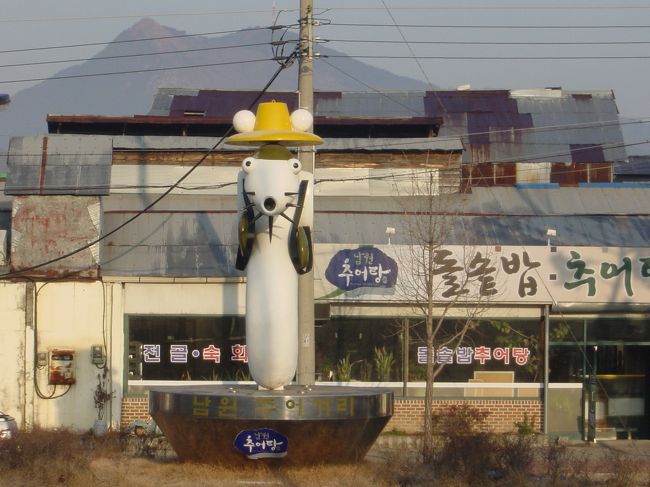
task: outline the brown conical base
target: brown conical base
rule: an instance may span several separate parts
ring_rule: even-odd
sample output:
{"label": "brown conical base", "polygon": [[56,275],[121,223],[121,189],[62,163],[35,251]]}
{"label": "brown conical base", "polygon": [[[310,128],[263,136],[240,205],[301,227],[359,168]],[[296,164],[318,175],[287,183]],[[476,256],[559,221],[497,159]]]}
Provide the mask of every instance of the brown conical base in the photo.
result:
{"label": "brown conical base", "polygon": [[353,463],[362,460],[392,415],[393,407],[393,395],[391,390],[320,386],[290,386],[281,391],[258,391],[255,386],[204,386],[163,388],[150,391],[150,413],[182,460],[227,465],[250,464],[254,462],[265,464],[307,465],[325,463]]}

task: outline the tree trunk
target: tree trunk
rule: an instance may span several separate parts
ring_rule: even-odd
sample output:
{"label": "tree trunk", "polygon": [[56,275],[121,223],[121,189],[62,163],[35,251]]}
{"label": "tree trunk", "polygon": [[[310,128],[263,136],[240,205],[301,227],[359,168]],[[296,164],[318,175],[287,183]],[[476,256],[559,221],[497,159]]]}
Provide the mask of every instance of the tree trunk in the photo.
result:
{"label": "tree trunk", "polygon": [[423,461],[426,463],[433,463],[434,454],[433,419],[432,421],[433,405],[434,362],[433,349],[433,326],[431,317],[427,317],[426,322],[426,339],[427,353],[426,376],[425,398],[424,405],[424,425],[422,451]]}

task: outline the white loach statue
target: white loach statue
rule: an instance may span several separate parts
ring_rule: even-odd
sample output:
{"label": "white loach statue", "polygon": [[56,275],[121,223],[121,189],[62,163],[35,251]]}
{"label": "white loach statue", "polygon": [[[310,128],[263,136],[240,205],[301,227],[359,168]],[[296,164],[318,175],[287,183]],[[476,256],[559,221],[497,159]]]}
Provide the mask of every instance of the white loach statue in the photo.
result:
{"label": "white loach statue", "polygon": [[281,389],[292,381],[297,367],[298,345],[298,275],[311,270],[313,259],[311,229],[313,216],[312,197],[313,174],[303,171],[300,163],[286,147],[322,144],[322,139],[306,131],[311,127],[313,119],[308,111],[299,108],[290,115],[286,104],[277,102],[260,103],[256,115],[246,109],[236,113],[233,122],[234,128],[239,133],[228,138],[227,144],[259,146],[257,154],[242,161],[242,169],[238,175],[239,245],[236,267],[246,271],[246,336],[249,370],[257,385],[266,389]]}

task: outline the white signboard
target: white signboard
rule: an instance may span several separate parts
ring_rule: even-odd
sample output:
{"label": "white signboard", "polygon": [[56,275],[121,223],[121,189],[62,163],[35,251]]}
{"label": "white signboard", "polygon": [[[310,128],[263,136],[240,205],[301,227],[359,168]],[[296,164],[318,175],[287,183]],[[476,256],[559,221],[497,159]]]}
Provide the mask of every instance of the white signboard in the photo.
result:
{"label": "white signboard", "polygon": [[[505,303],[650,303],[650,248],[553,247],[549,246],[525,247],[507,246],[474,247],[448,246],[436,250],[432,258],[436,301],[443,302],[451,300]],[[408,246],[391,246],[359,247],[319,244],[316,248],[316,299],[354,300],[407,301],[418,295],[413,286],[418,283],[416,276],[426,270],[423,265],[411,259]]]}

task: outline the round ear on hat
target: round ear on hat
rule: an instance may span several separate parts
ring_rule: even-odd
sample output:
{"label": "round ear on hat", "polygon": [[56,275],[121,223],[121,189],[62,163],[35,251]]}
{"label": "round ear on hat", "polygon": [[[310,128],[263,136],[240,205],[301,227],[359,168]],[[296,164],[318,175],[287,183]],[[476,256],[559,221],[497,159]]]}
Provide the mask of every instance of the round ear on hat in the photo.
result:
{"label": "round ear on hat", "polygon": [[233,126],[236,132],[240,133],[245,132],[250,132],[254,130],[256,117],[254,113],[248,110],[240,110],[234,115],[233,120]]}

